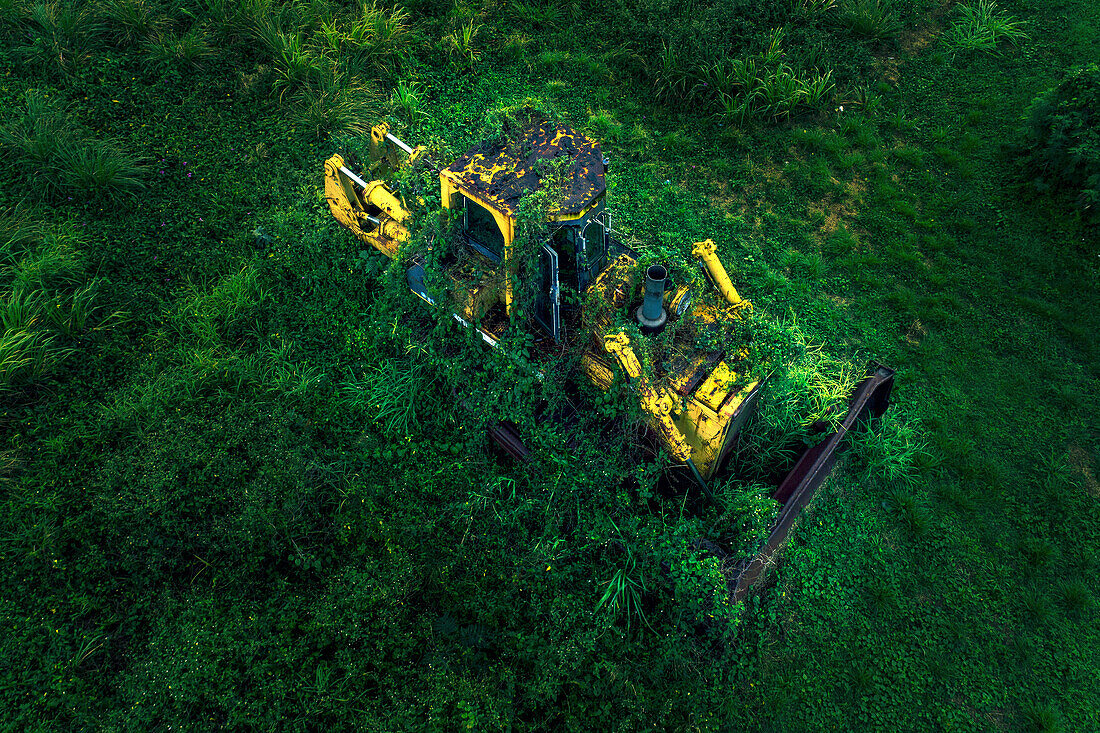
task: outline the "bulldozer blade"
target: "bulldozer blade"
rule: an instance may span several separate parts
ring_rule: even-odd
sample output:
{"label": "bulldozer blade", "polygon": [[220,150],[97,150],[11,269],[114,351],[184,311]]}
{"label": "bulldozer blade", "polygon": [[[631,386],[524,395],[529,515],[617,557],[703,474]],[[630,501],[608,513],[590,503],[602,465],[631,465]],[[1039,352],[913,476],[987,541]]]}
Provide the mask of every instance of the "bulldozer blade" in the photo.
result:
{"label": "bulldozer blade", "polygon": [[733,594],[734,602],[741,600],[762,575],[784,543],[797,518],[832,470],[846,434],[858,424],[868,419],[881,416],[887,408],[894,381],[895,370],[879,364],[873,364],[866,378],[854,390],[849,401],[849,411],[839,428],[816,445],[807,449],[773,494],[773,498],[782,505],[777,523],[765,544],[739,575]]}

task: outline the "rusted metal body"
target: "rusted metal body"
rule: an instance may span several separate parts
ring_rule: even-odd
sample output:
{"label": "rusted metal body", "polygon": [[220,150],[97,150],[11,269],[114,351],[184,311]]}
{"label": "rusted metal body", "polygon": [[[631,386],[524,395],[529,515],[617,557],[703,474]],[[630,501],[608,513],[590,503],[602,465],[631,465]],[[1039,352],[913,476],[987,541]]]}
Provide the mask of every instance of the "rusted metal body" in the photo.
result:
{"label": "rusted metal body", "polygon": [[790,531],[803,509],[807,506],[836,463],[843,440],[849,431],[868,419],[881,416],[888,407],[895,376],[894,370],[876,363],[854,391],[850,399],[848,413],[838,429],[816,445],[807,449],[773,494],[773,498],[782,505],[778,519],[765,544],[739,575],[733,595],[735,601],[742,599],[771,563],[775,555],[785,542]]}

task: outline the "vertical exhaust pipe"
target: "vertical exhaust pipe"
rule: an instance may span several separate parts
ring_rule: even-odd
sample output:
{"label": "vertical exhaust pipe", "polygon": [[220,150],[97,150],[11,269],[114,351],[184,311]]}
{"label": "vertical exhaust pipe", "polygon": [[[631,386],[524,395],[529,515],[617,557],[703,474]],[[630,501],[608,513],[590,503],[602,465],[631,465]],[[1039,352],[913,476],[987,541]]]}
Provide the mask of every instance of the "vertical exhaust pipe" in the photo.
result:
{"label": "vertical exhaust pipe", "polygon": [[641,327],[642,334],[651,335],[661,332],[667,321],[667,313],[663,306],[663,298],[667,280],[667,271],[662,265],[654,265],[649,267],[646,274],[644,299],[642,304],[636,311],[636,317]]}

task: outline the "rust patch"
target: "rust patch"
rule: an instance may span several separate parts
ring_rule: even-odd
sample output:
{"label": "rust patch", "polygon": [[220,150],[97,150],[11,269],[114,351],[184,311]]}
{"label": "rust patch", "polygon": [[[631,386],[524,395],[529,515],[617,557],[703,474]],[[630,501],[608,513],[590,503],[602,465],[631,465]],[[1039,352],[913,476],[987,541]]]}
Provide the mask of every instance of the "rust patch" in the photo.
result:
{"label": "rust patch", "polygon": [[603,158],[600,147],[584,135],[564,125],[557,125],[545,117],[533,113],[517,121],[517,129],[505,131],[504,139],[484,142],[473,147],[444,171],[468,190],[475,192],[496,204],[501,211],[513,216],[522,196],[539,188],[551,165],[561,165],[562,189],[556,211],[559,215],[580,214],[606,192]]}

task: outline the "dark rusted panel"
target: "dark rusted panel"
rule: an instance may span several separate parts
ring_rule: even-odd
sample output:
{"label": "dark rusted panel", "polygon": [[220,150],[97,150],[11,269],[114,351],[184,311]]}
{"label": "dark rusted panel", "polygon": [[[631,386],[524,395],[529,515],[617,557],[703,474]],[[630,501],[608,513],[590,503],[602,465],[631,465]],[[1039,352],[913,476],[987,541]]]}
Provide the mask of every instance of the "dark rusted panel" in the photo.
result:
{"label": "dark rusted panel", "polygon": [[804,507],[808,504],[835,464],[843,439],[848,431],[864,420],[882,415],[887,408],[894,381],[894,370],[876,363],[869,371],[868,375],[855,389],[849,402],[849,411],[837,431],[828,435],[820,443],[807,449],[772,496],[783,505],[777,523],[764,546],[739,576],[734,592],[734,600],[740,600],[759,577],[776,551],[782,546],[792,526]]}
{"label": "dark rusted panel", "polygon": [[819,464],[818,458],[824,454],[835,450],[837,431],[825,437],[821,442],[806,449],[793,468],[787,475],[773,494],[773,498],[782,506],[786,506],[797,489],[805,484],[810,474]]}
{"label": "dark rusted panel", "polygon": [[599,146],[584,135],[564,125],[558,125],[543,116],[531,114],[519,119],[519,129],[505,131],[504,139],[477,144],[445,170],[461,180],[464,187],[496,203],[502,210],[513,217],[522,196],[539,188],[542,177],[551,170],[550,164],[563,159],[560,178],[562,182],[561,199],[556,213],[563,215],[581,212],[590,206],[606,191],[603,156]]}

